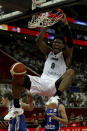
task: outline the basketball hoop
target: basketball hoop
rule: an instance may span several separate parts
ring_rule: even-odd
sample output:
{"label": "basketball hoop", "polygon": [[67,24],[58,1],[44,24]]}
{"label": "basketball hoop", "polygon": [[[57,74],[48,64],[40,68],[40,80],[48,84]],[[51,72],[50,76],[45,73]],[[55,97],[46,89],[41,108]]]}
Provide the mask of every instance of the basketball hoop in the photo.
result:
{"label": "basketball hoop", "polygon": [[60,21],[63,16],[63,11],[60,9],[55,9],[53,10],[48,12],[38,13],[33,15],[31,21],[28,22],[28,28],[33,28],[40,27],[44,27],[51,26],[55,24],[59,21]]}

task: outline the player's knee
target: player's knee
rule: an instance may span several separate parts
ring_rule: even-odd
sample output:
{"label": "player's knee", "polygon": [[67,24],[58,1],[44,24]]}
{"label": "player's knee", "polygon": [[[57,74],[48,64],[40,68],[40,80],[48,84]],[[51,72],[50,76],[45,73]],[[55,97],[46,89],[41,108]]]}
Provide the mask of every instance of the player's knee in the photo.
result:
{"label": "player's knee", "polygon": [[25,75],[24,80],[24,87],[29,90],[30,90],[31,84],[31,82],[29,76]]}
{"label": "player's knee", "polygon": [[74,76],[75,72],[73,69],[69,69],[69,74],[72,76]]}
{"label": "player's knee", "polygon": [[67,71],[68,75],[71,75],[69,76],[74,77],[75,71],[72,69],[68,69]]}
{"label": "player's knee", "polygon": [[62,78],[58,79],[55,83],[55,86],[57,90],[62,80]]}

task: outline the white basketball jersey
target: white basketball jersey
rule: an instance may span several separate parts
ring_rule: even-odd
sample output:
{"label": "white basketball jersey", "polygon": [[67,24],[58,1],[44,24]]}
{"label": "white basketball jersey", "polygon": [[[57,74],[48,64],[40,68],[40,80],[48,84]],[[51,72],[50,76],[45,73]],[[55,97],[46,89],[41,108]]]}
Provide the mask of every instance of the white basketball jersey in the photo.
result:
{"label": "white basketball jersey", "polygon": [[61,52],[56,55],[52,52],[50,52],[47,59],[45,63],[43,72],[41,76],[41,78],[45,78],[46,80],[46,77],[53,78],[51,79],[56,79],[56,80],[60,78],[65,72],[67,67],[66,68],[66,64],[64,60],[63,53],[64,52]]}

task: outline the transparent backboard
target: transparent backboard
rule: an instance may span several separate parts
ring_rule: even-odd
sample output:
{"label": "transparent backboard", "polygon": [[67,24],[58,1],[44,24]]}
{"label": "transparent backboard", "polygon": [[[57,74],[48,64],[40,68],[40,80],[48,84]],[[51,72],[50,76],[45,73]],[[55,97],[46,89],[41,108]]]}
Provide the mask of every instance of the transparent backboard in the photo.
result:
{"label": "transparent backboard", "polygon": [[36,9],[37,7],[42,8],[46,8],[58,6],[64,6],[68,4],[72,4],[80,1],[78,0],[32,0],[32,10]]}
{"label": "transparent backboard", "polygon": [[[31,17],[33,14],[42,12],[46,11],[44,12],[48,11],[48,12],[52,10],[52,9],[58,7],[56,8],[61,8],[61,7],[70,5],[71,4],[75,4],[81,1],[79,0],[26,0],[26,3],[25,0],[21,0],[23,1],[19,0],[18,1],[16,0],[0,0],[0,4],[2,8],[0,8],[2,14],[1,15],[0,20],[1,24],[2,22],[6,22],[11,20],[15,20],[22,19],[22,17],[25,18]],[[6,14],[5,12],[6,9]],[[4,10],[3,8],[4,6]],[[18,19],[15,19],[16,18]]]}

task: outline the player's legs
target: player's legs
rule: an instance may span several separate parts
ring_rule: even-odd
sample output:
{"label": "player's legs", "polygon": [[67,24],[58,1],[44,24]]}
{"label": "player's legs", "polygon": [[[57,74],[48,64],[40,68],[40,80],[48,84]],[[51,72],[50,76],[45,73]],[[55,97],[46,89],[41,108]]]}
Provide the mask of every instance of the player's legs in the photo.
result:
{"label": "player's legs", "polygon": [[[13,96],[14,108],[6,115],[4,119],[7,120],[9,120],[15,118],[17,116],[22,114],[23,113],[23,109],[21,108],[19,103],[19,99],[22,93],[22,91],[23,93],[25,89],[30,90],[28,91],[32,94],[36,94],[42,96],[48,96],[48,95],[52,96],[56,91],[56,88],[54,92],[54,87],[52,90],[51,86],[49,86],[48,85],[53,81],[50,81],[50,82],[40,78],[41,77],[27,75],[23,78],[21,79],[13,79],[12,82],[12,88]],[[48,88],[46,88],[47,86],[48,86]]]}
{"label": "player's legs", "polygon": [[16,117],[17,116],[21,115],[22,113],[23,115],[23,111],[24,112],[19,103],[19,99],[21,95],[25,90],[26,89],[30,89],[31,83],[31,82],[28,76],[26,76],[20,79],[14,79],[13,77],[12,82],[12,88],[13,100],[14,106],[8,113],[4,118],[6,120],[10,120]]}
{"label": "player's legs", "polygon": [[19,131],[27,131],[26,122],[26,120],[24,114],[23,114],[18,117],[19,119]]}
{"label": "player's legs", "polygon": [[31,83],[30,78],[26,75],[25,74],[24,78],[16,80],[13,80],[12,87],[13,96],[14,102],[14,106],[17,108],[21,107],[20,106],[19,102],[19,98],[24,91],[25,93],[25,89],[29,89],[30,90]]}
{"label": "player's legs", "polygon": [[47,107],[52,108],[57,108],[58,104],[57,100],[59,99],[59,95],[60,97],[61,95],[69,86],[74,76],[74,70],[72,69],[68,69],[60,79],[55,82],[56,90],[57,90],[55,95],[53,96],[55,97],[51,97],[46,104]]}
{"label": "player's legs", "polygon": [[[55,82],[55,84],[58,94],[59,97],[63,91],[64,92],[69,86],[72,81],[72,80],[74,76],[74,70],[72,69],[68,69],[60,79]],[[57,93],[56,92],[56,94],[57,94]]]}

